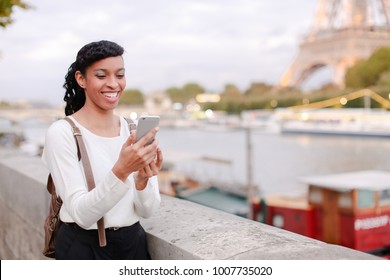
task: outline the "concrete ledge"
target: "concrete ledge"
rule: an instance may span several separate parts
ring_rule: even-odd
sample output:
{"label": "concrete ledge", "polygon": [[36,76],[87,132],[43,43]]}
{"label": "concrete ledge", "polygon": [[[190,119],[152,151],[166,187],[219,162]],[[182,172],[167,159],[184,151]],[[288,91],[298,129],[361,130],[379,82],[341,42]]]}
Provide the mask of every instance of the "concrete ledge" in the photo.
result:
{"label": "concrete ledge", "polygon": [[142,220],[142,224],[149,234],[149,244],[151,248],[151,254],[154,259],[234,259],[238,260],[261,259],[359,259],[376,259],[376,257],[354,250],[339,246],[328,244],[267,225],[253,221],[186,201],[171,197],[164,197],[159,212],[147,220]]}
{"label": "concrete ledge", "polygon": [[[339,246],[331,245],[286,231],[206,207],[187,201],[163,195],[161,208],[152,218],[140,220],[147,233],[150,251],[153,259],[169,260],[178,259],[196,259],[200,260],[223,259],[241,260],[252,259],[348,259],[358,260],[381,259],[374,256]],[[39,158],[21,154],[20,152],[0,149],[0,259],[45,259],[41,253],[43,242],[43,222],[48,210],[49,195],[46,190],[46,181],[48,173]]]}

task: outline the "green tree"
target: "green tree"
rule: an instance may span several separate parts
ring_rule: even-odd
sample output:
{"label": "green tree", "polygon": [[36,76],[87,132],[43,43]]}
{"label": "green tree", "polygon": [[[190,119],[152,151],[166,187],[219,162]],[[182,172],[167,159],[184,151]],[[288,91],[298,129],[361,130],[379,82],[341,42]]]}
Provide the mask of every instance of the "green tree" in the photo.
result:
{"label": "green tree", "polygon": [[176,87],[171,87],[166,90],[166,91],[172,101],[172,102],[183,103],[184,103],[184,98],[183,98],[181,89]]}
{"label": "green tree", "polygon": [[0,3],[0,27],[5,28],[5,27],[13,22],[12,16],[13,10],[14,7],[18,7],[24,9],[29,9],[32,7],[31,6],[20,0],[1,0]]}
{"label": "green tree", "polygon": [[200,94],[205,92],[205,89],[200,85],[196,83],[186,83],[182,88],[172,87],[167,89],[166,91],[169,96],[173,102],[176,102],[184,104],[188,102],[190,100],[196,97],[196,95]]}
{"label": "green tree", "polygon": [[141,91],[140,91],[136,89],[126,89],[122,94],[119,104],[124,105],[142,105],[144,102],[144,96]]}
{"label": "green tree", "polygon": [[387,71],[386,71],[382,73],[381,74],[378,80],[377,85],[380,86],[390,87],[390,70],[389,70]]}
{"label": "green tree", "polygon": [[238,101],[242,100],[243,97],[241,92],[235,85],[231,84],[227,84],[225,87],[225,88],[221,95],[224,100],[234,100]]}
{"label": "green tree", "polygon": [[367,61],[365,60],[361,60],[363,61],[358,61],[354,66],[348,69],[345,75],[345,83],[346,87],[351,88],[361,88],[366,87],[365,81],[364,74],[366,67]]}
{"label": "green tree", "polygon": [[183,86],[183,92],[187,95],[193,97],[194,97],[198,94],[204,93],[205,91],[205,89],[200,85],[196,83],[188,83]]}
{"label": "green tree", "polygon": [[268,92],[274,87],[272,86],[262,82],[259,83],[252,83],[250,87],[245,93],[246,97],[247,96],[259,97],[264,95]]}
{"label": "green tree", "polygon": [[390,70],[390,47],[384,47],[377,50],[377,51],[372,54],[368,60],[367,67],[367,75],[366,82],[370,84],[371,85],[376,85],[382,73],[386,72],[386,71]]}
{"label": "green tree", "polygon": [[376,85],[379,81],[381,77],[382,73],[390,70],[390,47],[382,47],[376,51],[367,59],[361,61],[357,63],[352,67],[347,70],[345,77],[345,83],[347,87],[360,88],[364,87],[368,87]]}

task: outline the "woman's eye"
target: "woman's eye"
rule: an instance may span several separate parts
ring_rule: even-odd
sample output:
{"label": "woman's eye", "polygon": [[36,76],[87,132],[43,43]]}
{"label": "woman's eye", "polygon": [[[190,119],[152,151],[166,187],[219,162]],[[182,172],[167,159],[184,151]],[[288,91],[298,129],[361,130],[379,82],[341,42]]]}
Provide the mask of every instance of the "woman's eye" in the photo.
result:
{"label": "woman's eye", "polygon": [[107,76],[103,74],[100,74],[96,73],[95,76],[96,78],[101,79],[105,78]]}
{"label": "woman's eye", "polygon": [[121,78],[120,79],[125,77],[125,75],[123,74],[117,74],[117,78]]}

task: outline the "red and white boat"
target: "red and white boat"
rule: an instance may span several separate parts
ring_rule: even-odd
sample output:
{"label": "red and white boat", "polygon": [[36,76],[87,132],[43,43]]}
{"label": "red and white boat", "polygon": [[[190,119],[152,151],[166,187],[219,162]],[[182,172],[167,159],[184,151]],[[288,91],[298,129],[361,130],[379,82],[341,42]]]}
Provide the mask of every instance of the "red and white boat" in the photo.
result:
{"label": "red and white boat", "polygon": [[183,180],[171,181],[172,191],[168,194],[237,215],[245,217],[328,243],[339,245],[380,256],[390,259],[390,172],[374,170],[365,170],[353,172],[306,177],[301,179],[309,188],[303,197],[291,196],[282,194],[260,197],[255,194],[249,197],[245,191],[238,192],[241,188],[237,185],[234,192],[222,184],[201,184],[197,181]]}
{"label": "red and white boat", "polygon": [[308,184],[308,190],[307,197],[301,198],[294,198],[278,195],[266,197],[262,203],[253,203],[253,213],[254,219],[261,220],[268,224],[303,235],[323,241],[382,256],[390,259],[390,172],[371,170],[355,172],[307,177],[302,180]]}

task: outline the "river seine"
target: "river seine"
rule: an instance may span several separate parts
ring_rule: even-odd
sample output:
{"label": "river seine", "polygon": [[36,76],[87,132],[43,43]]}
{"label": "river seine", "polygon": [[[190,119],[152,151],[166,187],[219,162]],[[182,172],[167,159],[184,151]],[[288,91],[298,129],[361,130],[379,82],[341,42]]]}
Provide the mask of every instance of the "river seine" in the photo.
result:
{"label": "river seine", "polygon": [[[340,136],[327,136],[269,133],[253,130],[250,137],[252,145],[252,174],[253,180],[263,195],[279,193],[301,193],[306,191],[306,186],[300,178],[308,176],[355,171],[369,169],[390,170],[390,158],[387,153],[390,149],[390,138],[379,138]],[[169,159],[171,153],[178,158],[178,168],[186,172],[205,179],[209,177],[243,183],[247,183],[247,140],[245,130],[221,131],[208,131],[196,129],[170,129],[162,128],[159,134],[159,143]],[[200,161],[196,159],[204,156],[229,160],[232,164],[225,164]]]}
{"label": "river seine", "polygon": [[[252,145],[252,181],[263,195],[282,193],[301,193],[306,191],[306,185],[300,180],[305,176],[309,176],[372,169],[390,171],[390,138],[377,138],[363,137],[284,134],[264,132],[260,130],[253,129],[250,138]],[[244,184],[248,182],[247,147],[247,138],[245,130],[241,129],[233,130],[222,130],[219,126],[215,129],[183,128],[171,128],[161,127],[158,136],[159,144],[163,151],[165,162],[173,163],[178,171],[189,174],[199,179]],[[22,124],[26,137],[33,142],[43,142],[47,125],[32,122]],[[218,161],[202,160],[203,157],[218,159]]]}

